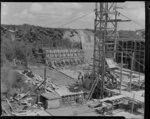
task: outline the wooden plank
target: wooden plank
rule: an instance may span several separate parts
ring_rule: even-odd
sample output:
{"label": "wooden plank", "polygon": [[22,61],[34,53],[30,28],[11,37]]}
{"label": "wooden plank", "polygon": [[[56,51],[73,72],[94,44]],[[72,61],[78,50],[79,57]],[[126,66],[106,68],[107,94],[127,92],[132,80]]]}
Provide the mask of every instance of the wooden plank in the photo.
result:
{"label": "wooden plank", "polygon": [[15,111],[11,105],[8,99],[6,99],[6,100],[8,104],[11,108],[14,113]]}
{"label": "wooden plank", "polygon": [[11,115],[8,111],[4,106],[2,103],[2,110],[4,110],[8,116],[12,116]]}

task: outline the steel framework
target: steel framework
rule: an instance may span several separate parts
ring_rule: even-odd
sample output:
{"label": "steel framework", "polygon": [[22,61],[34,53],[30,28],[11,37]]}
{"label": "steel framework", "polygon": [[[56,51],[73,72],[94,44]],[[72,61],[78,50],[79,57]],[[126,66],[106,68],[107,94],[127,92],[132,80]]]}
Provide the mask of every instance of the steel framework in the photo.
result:
{"label": "steel framework", "polygon": [[117,19],[118,13],[116,9],[117,9],[117,3],[111,3],[105,2],[107,3],[100,2],[102,3],[96,3],[95,8],[95,18],[94,27],[95,31],[94,40],[94,45],[93,64],[93,80],[94,82],[92,86],[89,94],[88,99],[90,99],[99,81],[100,81],[100,88],[101,86],[100,94],[100,98],[103,98],[104,88],[104,80],[106,69],[105,58],[111,58],[113,57],[115,61],[116,59],[116,52],[117,28],[117,23],[120,22],[126,22],[131,20],[125,20]]}

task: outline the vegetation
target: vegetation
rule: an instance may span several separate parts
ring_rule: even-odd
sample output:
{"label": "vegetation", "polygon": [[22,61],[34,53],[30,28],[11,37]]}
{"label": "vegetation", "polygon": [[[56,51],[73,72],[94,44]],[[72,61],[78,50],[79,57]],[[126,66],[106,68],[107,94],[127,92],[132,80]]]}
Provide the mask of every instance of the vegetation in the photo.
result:
{"label": "vegetation", "polygon": [[[65,29],[47,28],[25,24],[23,25],[1,25],[4,27],[8,29],[15,30],[15,40],[16,41],[12,42],[8,32],[1,29],[1,65],[3,65],[3,63],[10,62],[12,62],[13,59],[17,59],[23,62],[29,61],[34,62],[38,59],[42,59],[43,60],[45,56],[43,55],[38,55],[44,51],[41,51],[42,47],[59,48],[81,48],[82,44],[78,42],[74,42],[74,43],[67,38],[63,38],[63,35],[66,30],[68,30],[70,29]],[[135,31],[119,31],[119,36],[121,37],[126,36],[131,37],[131,36],[135,39],[139,39],[139,37],[137,36]],[[144,30],[137,30],[137,32],[140,32],[143,38],[144,36]],[[94,31],[90,29],[86,29],[86,30],[94,32]],[[70,32],[77,32],[74,30],[70,30]]]}
{"label": "vegetation", "polygon": [[41,59],[45,56],[39,55],[42,48],[42,47],[55,48],[81,48],[81,44],[79,43],[73,43],[67,38],[65,38],[64,40],[63,35],[66,29],[58,29],[46,28],[38,26],[28,25],[29,24],[25,24],[23,25],[2,25],[3,27],[16,31],[15,34],[15,40],[16,41],[12,42],[8,32],[1,29],[1,43],[2,41],[1,48],[1,63],[5,61],[7,59],[8,61],[12,61],[13,59],[17,59],[23,62],[27,61],[26,60],[34,62],[37,60],[35,59]]}
{"label": "vegetation", "polygon": [[[15,37],[16,37],[15,41],[12,41],[8,32],[1,29],[1,75],[1,92],[4,93],[10,92],[8,93],[12,95],[16,92],[14,88],[22,88],[18,86],[23,86],[25,92],[29,89],[31,88],[24,83],[24,77],[23,77],[15,71],[14,70],[12,66],[13,59],[16,59],[24,63],[29,62],[36,62],[38,58],[44,59],[45,57],[42,47],[46,47],[57,48],[61,47],[62,48],[81,48],[81,44],[77,42],[73,43],[67,38],[63,39],[63,33],[64,33],[66,29],[42,28],[44,27],[29,25],[26,24],[22,25],[17,25],[19,26],[13,25],[1,25],[9,29],[13,30],[17,30],[15,33]],[[83,83],[83,87],[87,89],[90,89],[93,82],[92,82],[91,78],[86,78]],[[127,36],[132,36],[136,38],[138,36],[134,35],[133,36],[134,32],[127,32],[121,31],[118,33],[122,36],[128,34]],[[95,98],[99,97],[100,83],[99,83],[95,90],[99,93],[94,93],[93,96]],[[69,89],[74,92],[76,92],[76,90],[80,90],[81,88],[76,89],[77,85],[71,85]],[[141,31],[142,37],[144,37],[144,31]],[[93,30],[88,29],[89,31],[93,31],[94,32]]]}

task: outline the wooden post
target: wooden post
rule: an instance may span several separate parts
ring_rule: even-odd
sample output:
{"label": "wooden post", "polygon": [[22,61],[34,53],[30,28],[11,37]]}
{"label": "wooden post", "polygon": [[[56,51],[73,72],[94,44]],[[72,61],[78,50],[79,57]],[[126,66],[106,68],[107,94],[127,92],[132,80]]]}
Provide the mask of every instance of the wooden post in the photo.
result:
{"label": "wooden post", "polygon": [[112,113],[113,115],[114,105],[114,101],[112,104]]}
{"label": "wooden post", "polygon": [[16,66],[16,59],[13,59],[14,66]]}
{"label": "wooden post", "polygon": [[131,112],[133,113],[134,106],[134,102],[135,94],[133,94],[133,99]]}
{"label": "wooden post", "polygon": [[25,45],[26,51],[25,49],[26,53],[25,56],[26,54],[26,66],[28,69],[28,63],[27,52],[28,52],[27,49],[27,42]]}
{"label": "wooden post", "polygon": [[46,92],[46,65],[44,68],[44,81],[45,79],[44,88],[44,92]]}
{"label": "wooden post", "polygon": [[[3,103],[2,105],[2,110],[4,110],[6,112],[7,116],[11,116],[11,115],[7,109],[3,106]],[[2,112],[2,114],[3,114],[3,113]],[[2,116],[2,115],[1,114],[1,116]]]}
{"label": "wooden post", "polygon": [[139,91],[140,89],[141,85],[140,81],[141,83],[140,79],[140,75],[141,75],[139,71],[139,78],[138,82],[139,86]]}
{"label": "wooden post", "polygon": [[121,95],[121,91],[122,79],[122,73],[123,61],[123,52],[121,52],[121,65],[120,78],[120,93]]}
{"label": "wooden post", "polygon": [[132,79],[132,75],[133,65],[134,53],[133,51],[132,53],[131,62],[131,67],[130,78],[130,82],[129,86],[130,84],[129,91],[131,91],[131,87]]}
{"label": "wooden post", "polygon": [[[116,62],[116,51],[117,51],[117,36],[119,35],[117,34],[117,20],[115,20],[115,41],[114,41],[114,56],[113,57],[114,57],[114,61]],[[116,11],[116,9],[115,9],[115,19],[117,19],[117,14],[119,13]],[[117,7],[117,3],[115,3],[115,8]]]}

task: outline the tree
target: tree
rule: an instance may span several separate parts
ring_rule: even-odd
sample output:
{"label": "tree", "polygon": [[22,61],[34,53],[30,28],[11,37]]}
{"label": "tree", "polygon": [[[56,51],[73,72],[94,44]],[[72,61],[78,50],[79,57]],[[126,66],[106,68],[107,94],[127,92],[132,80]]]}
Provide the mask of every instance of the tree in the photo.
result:
{"label": "tree", "polygon": [[14,56],[13,50],[12,41],[9,39],[5,37],[2,37],[1,48],[1,60],[6,60],[4,59],[11,61],[13,60]]}
{"label": "tree", "polygon": [[14,41],[16,42],[13,43],[14,51],[14,57],[19,60],[24,61],[25,61],[26,57],[26,47],[23,42]]}

